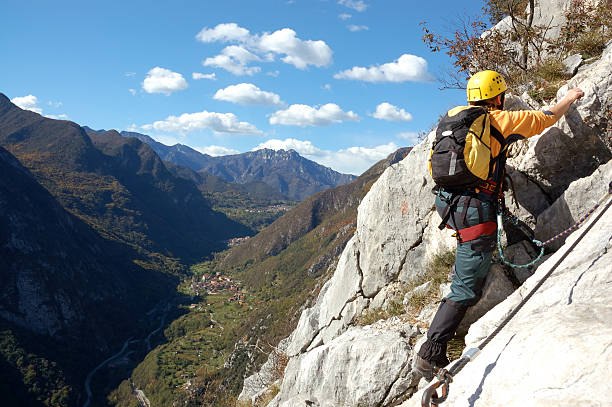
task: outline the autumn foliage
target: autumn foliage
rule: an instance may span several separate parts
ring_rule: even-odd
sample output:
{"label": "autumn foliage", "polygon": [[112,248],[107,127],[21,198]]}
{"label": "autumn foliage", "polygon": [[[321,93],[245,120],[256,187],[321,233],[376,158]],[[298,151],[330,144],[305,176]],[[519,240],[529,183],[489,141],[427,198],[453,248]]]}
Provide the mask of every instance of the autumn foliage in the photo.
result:
{"label": "autumn foliage", "polygon": [[[553,20],[534,23],[535,0],[485,0],[481,14],[473,18],[460,21],[451,33],[441,34],[430,28],[426,22],[421,23],[424,42],[432,52],[445,52],[451,59],[453,66],[440,80],[443,88],[462,88],[471,74],[481,70],[492,69],[503,74],[511,90],[518,94],[527,91],[541,101],[554,97],[556,91],[572,74],[566,72],[562,59],[574,54],[581,54],[584,61],[599,56],[612,38],[612,0],[599,1],[573,0],[565,12],[566,23],[562,25],[558,36],[551,35]],[[491,30],[491,24],[497,25]]]}

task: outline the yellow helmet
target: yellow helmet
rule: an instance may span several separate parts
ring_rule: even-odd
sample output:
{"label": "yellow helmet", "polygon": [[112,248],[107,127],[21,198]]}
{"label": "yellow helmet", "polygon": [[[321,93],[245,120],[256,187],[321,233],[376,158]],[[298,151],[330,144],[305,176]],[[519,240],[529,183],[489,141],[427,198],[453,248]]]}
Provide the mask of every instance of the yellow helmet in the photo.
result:
{"label": "yellow helmet", "polygon": [[481,71],[473,75],[469,80],[467,86],[467,98],[468,102],[473,102],[492,98],[507,90],[507,85],[502,75],[494,71],[487,70],[485,71]]}

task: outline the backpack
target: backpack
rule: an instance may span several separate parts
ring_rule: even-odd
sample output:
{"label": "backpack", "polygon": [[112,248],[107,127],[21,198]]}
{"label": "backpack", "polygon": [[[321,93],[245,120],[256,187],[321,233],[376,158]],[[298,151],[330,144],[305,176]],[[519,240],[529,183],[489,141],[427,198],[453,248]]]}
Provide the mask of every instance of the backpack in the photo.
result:
{"label": "backpack", "polygon": [[436,137],[431,151],[429,165],[430,173],[436,185],[445,189],[453,190],[470,189],[481,185],[487,180],[495,162],[502,154],[492,160],[490,146],[491,137],[498,137],[497,132],[491,132],[490,118],[487,109],[477,106],[459,106],[449,111],[439,122],[436,132]]}

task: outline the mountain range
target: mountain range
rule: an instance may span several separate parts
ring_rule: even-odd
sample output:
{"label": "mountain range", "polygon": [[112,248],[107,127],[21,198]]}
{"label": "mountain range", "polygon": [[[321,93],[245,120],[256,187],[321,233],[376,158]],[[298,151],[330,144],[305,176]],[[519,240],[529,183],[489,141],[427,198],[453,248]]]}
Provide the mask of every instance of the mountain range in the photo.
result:
{"label": "mountain range", "polygon": [[349,174],[342,174],[305,158],[294,151],[263,149],[240,154],[215,157],[201,153],[187,146],[180,144],[168,146],[158,142],[146,135],[134,132],[120,132],[125,137],[134,137],[149,145],[164,160],[188,167],[200,173],[204,172],[221,178],[228,182],[243,184],[247,184],[259,181],[268,185],[290,199],[300,201],[317,192],[351,182],[356,177]]}
{"label": "mountain range", "polygon": [[137,249],[141,255],[140,261],[151,263],[162,261],[168,268],[177,258],[187,261],[204,258],[213,251],[224,248],[223,241],[232,237],[248,235],[251,230],[213,210],[193,183],[172,174],[149,146],[136,139],[122,137],[115,131],[90,134],[73,122],[48,119],[35,113],[22,110],[12,104],[4,95],[0,95],[0,144],[17,157],[33,174],[38,181],[69,211],[87,222],[103,236]]}

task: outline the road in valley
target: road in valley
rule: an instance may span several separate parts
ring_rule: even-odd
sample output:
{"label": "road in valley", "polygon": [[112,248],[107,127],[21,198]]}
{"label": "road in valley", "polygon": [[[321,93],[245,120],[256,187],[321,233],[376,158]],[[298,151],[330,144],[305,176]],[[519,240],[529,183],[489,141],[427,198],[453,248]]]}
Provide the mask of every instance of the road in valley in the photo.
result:
{"label": "road in valley", "polygon": [[104,366],[108,363],[117,358],[121,356],[127,349],[129,345],[132,338],[129,338],[124,344],[122,348],[119,352],[112,356],[107,359],[94,368],[87,376],[85,383],[85,389],[88,397],[86,401],[82,407],[88,407],[91,401],[92,396],[91,385],[91,381],[95,373]]}
{"label": "road in valley", "polygon": [[[85,388],[87,395],[87,399],[83,405],[83,407],[89,407],[92,398],[91,383],[92,379],[96,372],[107,364],[123,355],[128,348],[129,344],[138,342],[141,340],[131,340],[134,338],[129,338],[124,344],[120,351],[106,359],[97,366],[87,375],[85,383]],[[165,307],[160,322],[159,327],[149,333],[145,339],[147,353],[151,351],[151,345],[150,343],[151,337],[161,331],[165,323],[168,314],[171,308],[171,304],[168,302]],[[131,383],[133,392],[138,399],[141,407],[150,407],[149,401],[141,390],[136,389]],[[154,308],[146,314],[148,315],[152,314],[156,308]]]}

